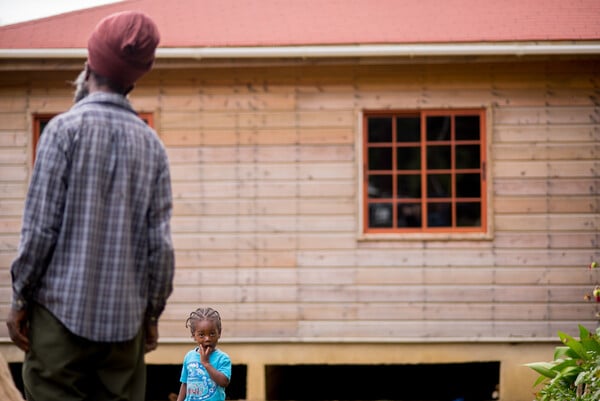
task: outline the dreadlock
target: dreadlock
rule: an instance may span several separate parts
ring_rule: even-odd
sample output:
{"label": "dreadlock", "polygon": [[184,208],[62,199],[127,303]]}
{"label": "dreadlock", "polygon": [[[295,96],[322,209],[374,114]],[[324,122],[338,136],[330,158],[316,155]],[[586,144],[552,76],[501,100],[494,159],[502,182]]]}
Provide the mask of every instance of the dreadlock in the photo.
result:
{"label": "dreadlock", "polygon": [[207,320],[215,322],[217,329],[219,334],[221,334],[221,318],[218,311],[212,308],[208,307],[206,308],[199,308],[192,312],[186,321],[186,328],[190,327],[191,334],[194,335],[195,328],[196,322],[200,321]]}

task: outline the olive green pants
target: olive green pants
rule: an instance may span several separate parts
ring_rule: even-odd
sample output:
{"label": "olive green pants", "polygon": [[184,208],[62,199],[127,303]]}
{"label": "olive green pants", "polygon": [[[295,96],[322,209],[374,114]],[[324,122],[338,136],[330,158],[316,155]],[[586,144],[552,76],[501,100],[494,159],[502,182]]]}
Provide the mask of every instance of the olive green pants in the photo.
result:
{"label": "olive green pants", "polygon": [[74,400],[131,401],[143,401],[145,397],[146,371],[144,356],[143,329],[133,340],[116,343],[108,343],[94,342],[72,334],[50,312],[38,305],[34,305],[31,312],[29,337],[30,341],[30,351],[26,354],[23,366],[23,379],[27,401],[70,401]]}

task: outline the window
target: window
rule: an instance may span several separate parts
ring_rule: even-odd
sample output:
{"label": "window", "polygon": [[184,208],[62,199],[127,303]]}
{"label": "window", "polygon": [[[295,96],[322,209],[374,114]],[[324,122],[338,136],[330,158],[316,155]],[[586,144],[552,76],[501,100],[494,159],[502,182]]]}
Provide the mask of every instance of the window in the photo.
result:
{"label": "window", "polygon": [[32,161],[35,161],[36,149],[41,135],[44,129],[50,120],[55,114],[35,114],[33,120],[34,121],[33,128],[33,149],[32,147],[33,154]]}
{"label": "window", "polygon": [[[34,163],[36,152],[37,146],[40,137],[45,127],[48,123],[57,113],[53,114],[33,114],[33,153],[32,160]],[[138,113],[138,116],[151,127],[154,127],[153,114],[151,113]]]}
{"label": "window", "polygon": [[431,233],[486,232],[486,177],[485,114],[483,110],[445,110],[441,111],[400,112],[365,112],[363,132],[363,189],[363,225],[365,233]]}

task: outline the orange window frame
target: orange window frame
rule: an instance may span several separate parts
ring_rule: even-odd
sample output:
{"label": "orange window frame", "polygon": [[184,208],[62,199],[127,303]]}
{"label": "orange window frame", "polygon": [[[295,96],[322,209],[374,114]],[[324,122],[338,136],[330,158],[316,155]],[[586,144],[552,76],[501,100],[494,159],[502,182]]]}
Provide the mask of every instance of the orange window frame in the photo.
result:
{"label": "orange window frame", "polygon": [[[32,153],[32,165],[35,161],[35,158],[38,144],[44,128],[46,123],[48,123],[52,118],[59,113],[49,114],[51,113],[41,113],[39,114],[33,114],[33,122]],[[154,117],[153,113],[147,112],[139,113],[138,112],[138,116],[147,123],[150,127],[154,128]]]}
{"label": "orange window frame", "polygon": [[[485,109],[462,109],[458,110],[387,111],[366,111],[363,115],[363,191],[362,195],[363,229],[364,234],[417,233],[484,233],[488,230],[487,219],[487,188],[486,167],[487,159]],[[369,118],[391,118],[392,124],[391,142],[369,142]],[[429,117],[447,117],[451,120],[450,137],[444,141],[430,141],[427,137],[427,122]],[[434,145],[442,145],[451,148],[451,168],[441,169],[432,169],[428,167],[427,152]],[[406,200],[398,195],[398,177],[404,174],[420,175],[420,197]],[[398,132],[397,124],[398,118],[418,119],[420,136],[417,142],[402,143],[397,140]],[[379,174],[392,177],[392,196],[382,199],[369,197],[369,178]],[[456,139],[456,117],[479,117],[479,139]],[[439,174],[449,175],[451,179],[449,196],[441,198],[428,195],[428,177]],[[374,148],[391,149],[391,170],[369,170],[369,150]],[[479,173],[479,196],[457,197],[457,176],[475,175]],[[370,227],[370,207],[377,204],[391,205],[391,227]],[[479,147],[479,166],[470,168],[457,168],[457,146]],[[414,170],[399,171],[398,160],[400,149],[415,148],[420,147],[420,166]],[[451,204],[451,224],[442,226],[431,226],[428,220],[430,216],[429,207],[442,204]],[[479,225],[458,225],[457,208],[466,204],[479,205]],[[420,209],[420,226],[399,226],[398,218],[400,206],[414,206]]]}

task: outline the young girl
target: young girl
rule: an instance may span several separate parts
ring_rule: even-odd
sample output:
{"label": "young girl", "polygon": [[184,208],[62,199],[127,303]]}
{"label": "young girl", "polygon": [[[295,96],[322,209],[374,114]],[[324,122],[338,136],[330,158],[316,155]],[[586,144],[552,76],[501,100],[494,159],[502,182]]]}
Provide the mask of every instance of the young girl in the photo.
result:
{"label": "young girl", "polygon": [[225,388],[229,383],[231,375],[231,361],[228,355],[216,347],[221,334],[221,319],[218,311],[210,308],[200,308],[190,314],[186,322],[186,327],[190,328],[192,336],[198,345],[195,349],[188,352],[184,359],[180,381],[181,385],[177,401],[225,401]]}

